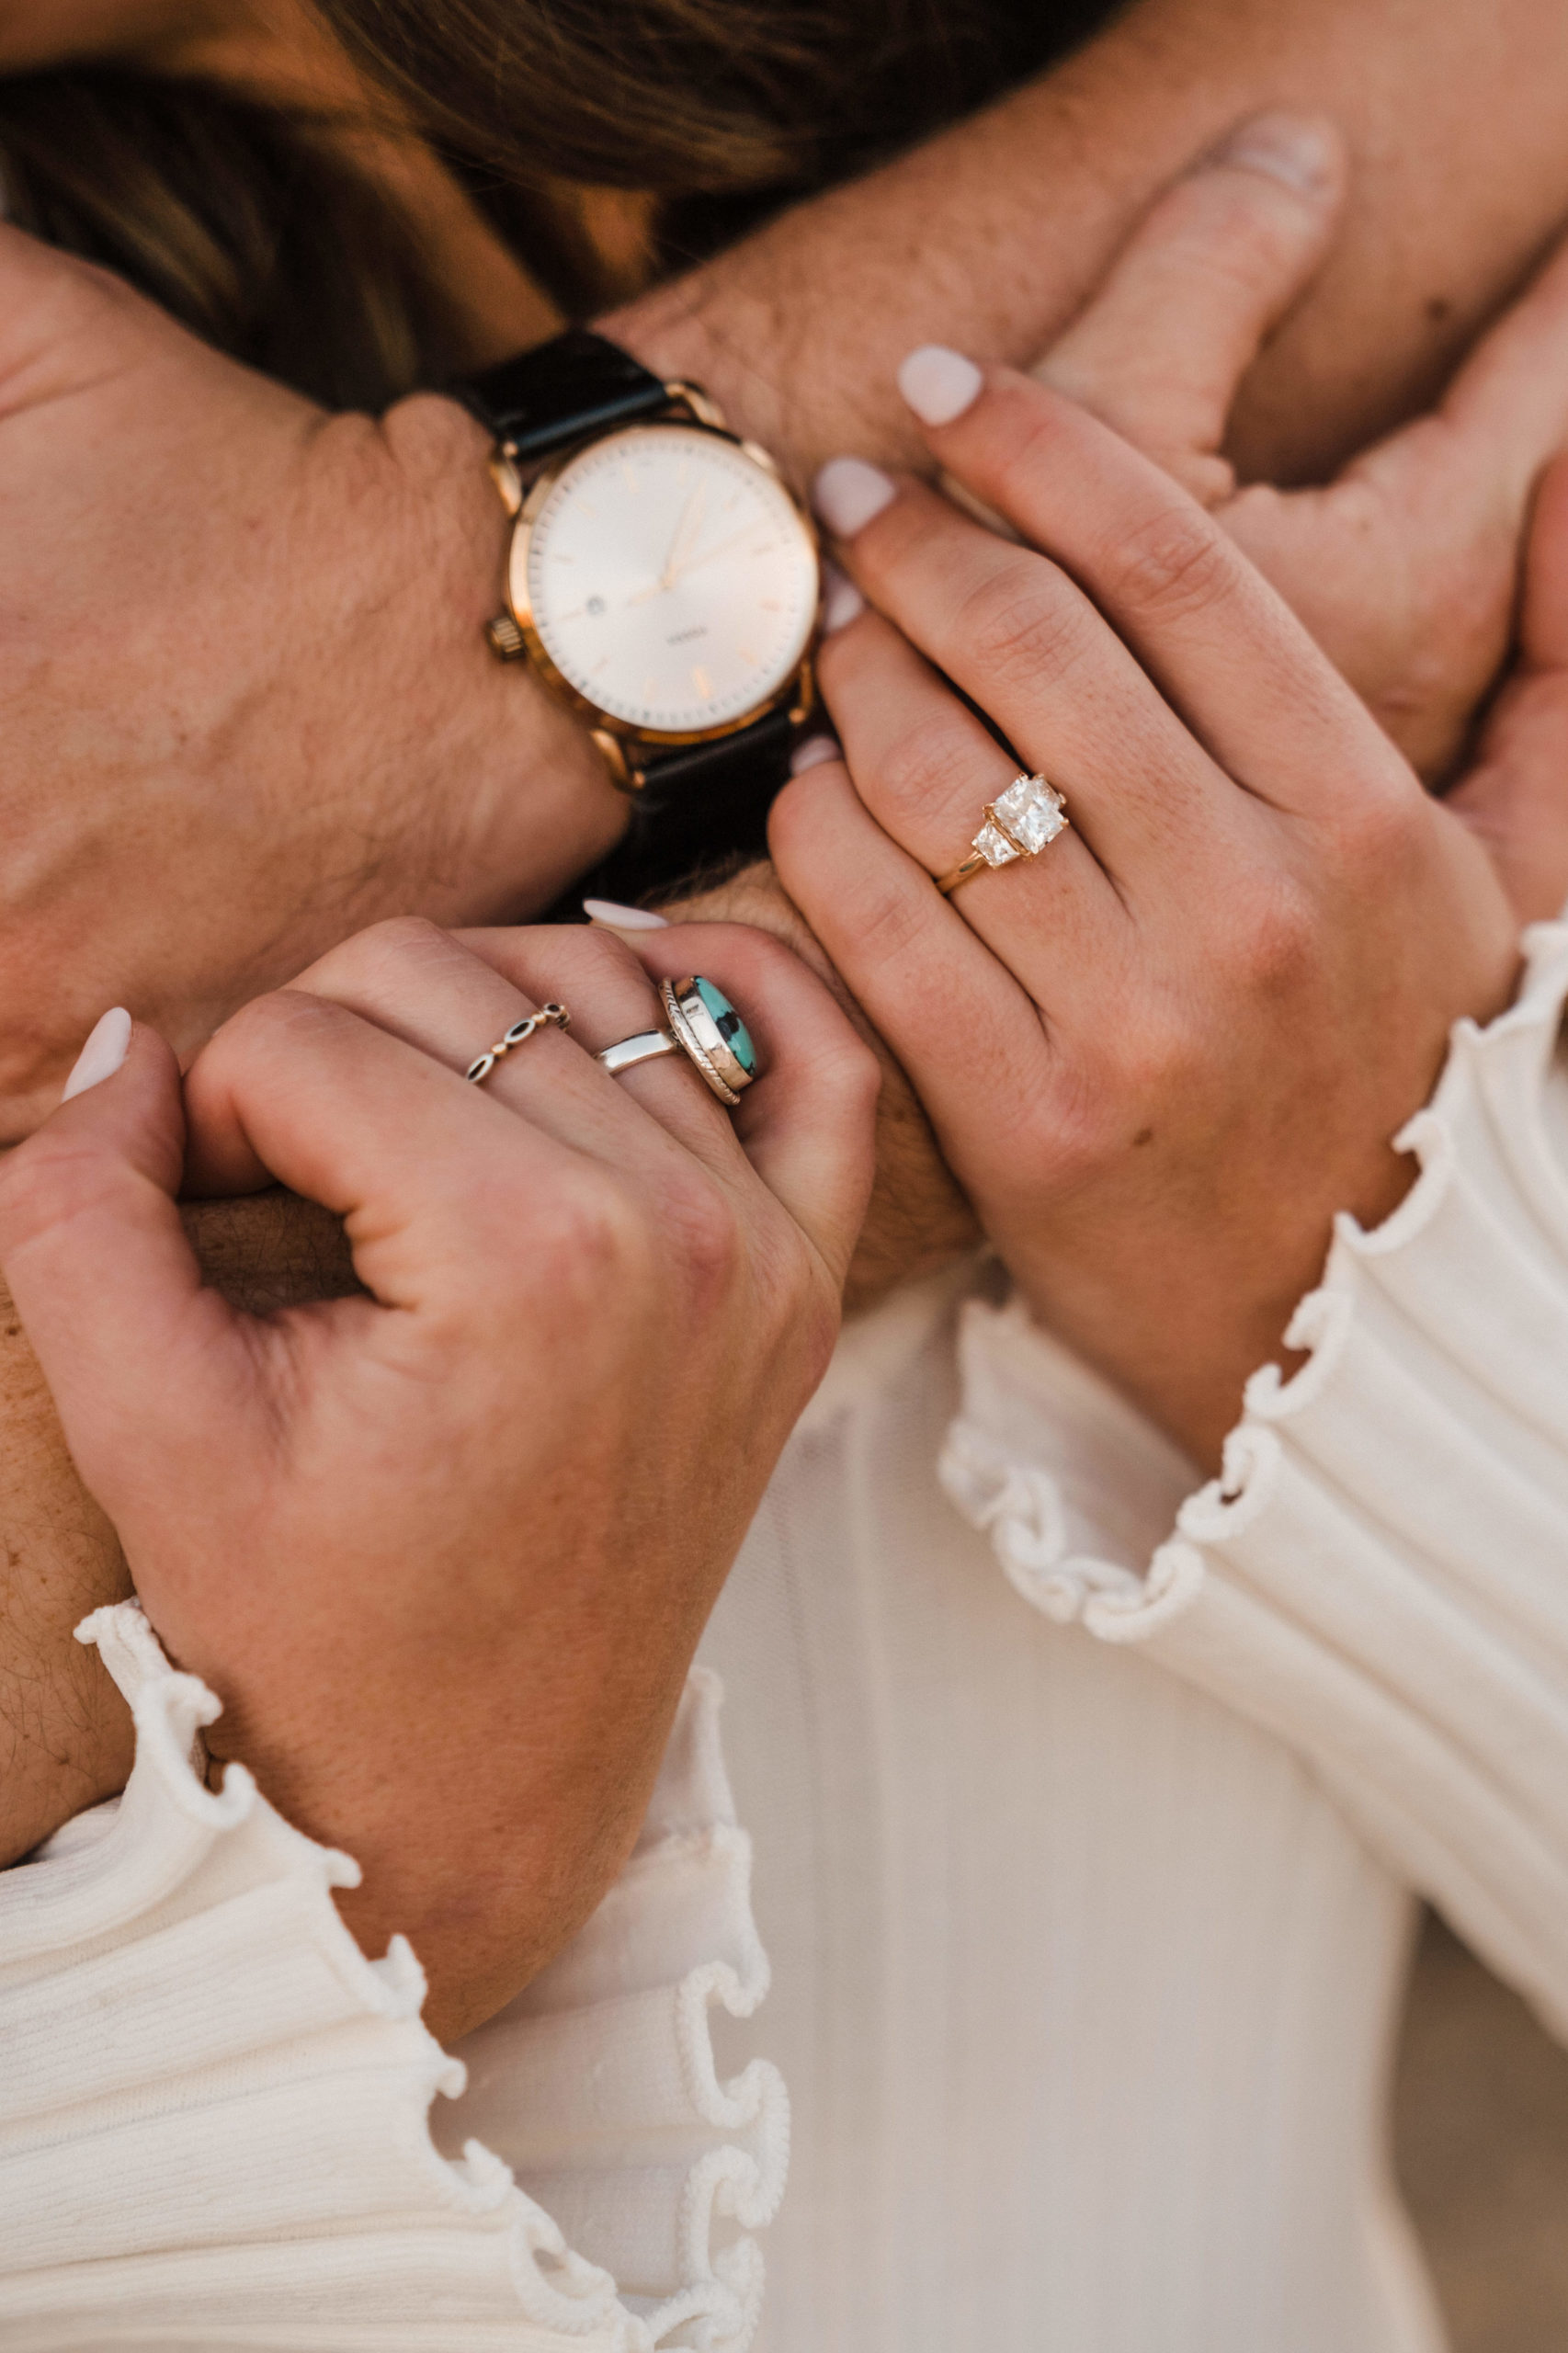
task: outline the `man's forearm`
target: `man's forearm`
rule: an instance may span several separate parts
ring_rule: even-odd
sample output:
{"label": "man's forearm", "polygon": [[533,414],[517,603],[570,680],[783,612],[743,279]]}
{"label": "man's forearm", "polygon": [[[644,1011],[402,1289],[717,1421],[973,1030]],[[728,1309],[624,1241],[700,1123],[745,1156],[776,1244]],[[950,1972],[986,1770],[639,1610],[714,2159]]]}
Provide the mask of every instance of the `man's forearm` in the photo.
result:
{"label": "man's forearm", "polygon": [[1155,189],[1245,114],[1280,106],[1333,115],[1350,142],[1354,182],[1343,238],[1323,276],[1252,375],[1233,440],[1243,472],[1307,479],[1421,404],[1568,214],[1568,15],[1552,0],[1449,0],[1437,11],[1410,0],[1144,0],[1072,59],[1025,91],[866,180],[800,208],[710,265],[626,307],[608,325],[653,366],[704,380],[745,429],[776,449],[801,476],[838,449],[915,459],[892,383],[897,362],[918,342],[944,340],[983,358],[1028,362],[1076,310]]}

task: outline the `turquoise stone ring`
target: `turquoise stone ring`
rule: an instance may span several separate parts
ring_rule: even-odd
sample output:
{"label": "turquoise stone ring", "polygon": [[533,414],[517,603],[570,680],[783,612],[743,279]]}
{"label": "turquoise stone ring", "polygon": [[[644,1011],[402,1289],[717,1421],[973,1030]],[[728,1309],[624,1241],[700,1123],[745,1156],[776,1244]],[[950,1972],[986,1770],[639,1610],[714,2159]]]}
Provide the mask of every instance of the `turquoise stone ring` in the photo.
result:
{"label": "turquoise stone ring", "polygon": [[677,982],[661,982],[660,993],[668,1029],[645,1031],[601,1051],[597,1058],[613,1075],[645,1060],[679,1051],[687,1056],[710,1090],[731,1108],[758,1074],[756,1050],[742,1017],[722,990],[703,976],[689,976]]}
{"label": "turquoise stone ring", "polygon": [[732,1108],[757,1074],[756,1050],[741,1016],[722,991],[703,976],[691,976],[678,983],[661,983],[661,995],[673,1036],[715,1093]]}
{"label": "turquoise stone ring", "polygon": [[697,975],[686,985],[695,990],[712,1017],[722,1042],[727,1047],[748,1078],[756,1075],[756,1060],[755,1047],[742,1018],[728,998],[710,981]]}

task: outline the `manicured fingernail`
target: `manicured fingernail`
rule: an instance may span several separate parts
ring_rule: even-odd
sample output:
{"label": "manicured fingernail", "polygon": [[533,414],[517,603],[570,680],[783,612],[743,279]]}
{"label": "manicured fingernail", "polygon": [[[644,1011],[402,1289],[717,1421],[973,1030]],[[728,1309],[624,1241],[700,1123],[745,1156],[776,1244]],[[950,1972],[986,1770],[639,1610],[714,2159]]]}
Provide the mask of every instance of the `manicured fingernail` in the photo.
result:
{"label": "manicured fingernail", "polygon": [[1306,196],[1322,199],[1337,184],[1338,147],[1333,129],[1323,121],[1277,111],[1254,117],[1233,132],[1215,153],[1214,162],[1256,170],[1278,179]]}
{"label": "manicured fingernail", "polygon": [[956,419],[971,407],[983,387],[983,374],[973,362],[956,350],[938,345],[928,345],[910,352],[898,369],[897,381],[902,397],[917,416],[928,426],[941,426]]}
{"label": "manicured fingernail", "polygon": [[823,568],[823,587],[822,628],[824,635],[830,635],[848,625],[864,609],[865,598],[852,581],[835,565],[824,562]]}
{"label": "manicured fingernail", "polygon": [[591,922],[605,927],[626,931],[647,931],[669,926],[666,918],[652,911],[626,906],[595,898],[585,898],[581,904]]}
{"label": "manicured fingernail", "polygon": [[105,1013],[92,1029],[63,1086],[62,1102],[69,1100],[113,1075],[124,1063],[132,1030],[132,1018],[125,1008],[115,1007]]}
{"label": "manicured fingernail", "polygon": [[842,758],[841,748],[835,739],[824,734],[813,734],[801,742],[792,753],[790,763],[790,774],[799,776],[813,767]]}
{"label": "manicured fingernail", "polygon": [[893,483],[877,467],[855,457],[839,457],[825,463],[816,477],[813,494],[817,509],[831,529],[842,539],[852,538],[892,500],[896,491]]}

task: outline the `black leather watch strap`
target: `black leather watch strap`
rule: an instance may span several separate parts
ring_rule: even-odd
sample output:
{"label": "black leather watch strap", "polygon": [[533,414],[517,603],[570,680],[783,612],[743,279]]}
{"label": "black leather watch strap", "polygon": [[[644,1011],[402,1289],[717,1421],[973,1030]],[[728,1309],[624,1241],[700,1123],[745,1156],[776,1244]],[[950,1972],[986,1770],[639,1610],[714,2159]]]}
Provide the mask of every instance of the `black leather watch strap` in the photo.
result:
{"label": "black leather watch strap", "polygon": [[645,780],[638,803],[653,815],[688,797],[692,784],[700,779],[702,789],[722,790],[733,775],[745,777],[756,770],[759,763],[787,754],[794,733],[789,711],[780,708],[733,735],[668,751],[640,764]]}
{"label": "black leather watch strap", "polygon": [[509,446],[525,467],[569,443],[648,417],[670,406],[670,395],[665,384],[628,353],[587,329],[574,328],[528,352],[447,386],[449,396],[461,403],[499,442]]}
{"label": "black leather watch strap", "polygon": [[679,750],[648,765],[646,789],[632,801],[630,828],[615,850],[566,894],[554,913],[556,919],[577,920],[583,894],[633,904],[702,873],[731,870],[737,862],[766,855],[767,813],[789,774],[789,756],[795,733],[788,710],[778,710],[733,736]]}

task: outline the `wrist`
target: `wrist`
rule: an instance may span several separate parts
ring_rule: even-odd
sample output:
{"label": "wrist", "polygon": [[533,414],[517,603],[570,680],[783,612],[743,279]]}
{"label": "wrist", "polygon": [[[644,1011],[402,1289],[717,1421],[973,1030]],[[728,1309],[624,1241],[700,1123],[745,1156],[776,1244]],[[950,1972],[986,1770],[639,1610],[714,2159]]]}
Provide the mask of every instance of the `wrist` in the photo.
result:
{"label": "wrist", "polygon": [[420,667],[439,666],[444,710],[408,771],[431,797],[426,809],[406,813],[413,831],[424,840],[423,904],[442,921],[473,923],[521,917],[541,909],[614,846],[628,823],[629,810],[583,723],[554,699],[528,665],[499,663],[484,637],[485,624],[502,610],[511,525],[488,472],[489,439],[455,401],[418,394],[390,410],[381,429],[402,491],[399,565],[415,590],[421,630]]}

